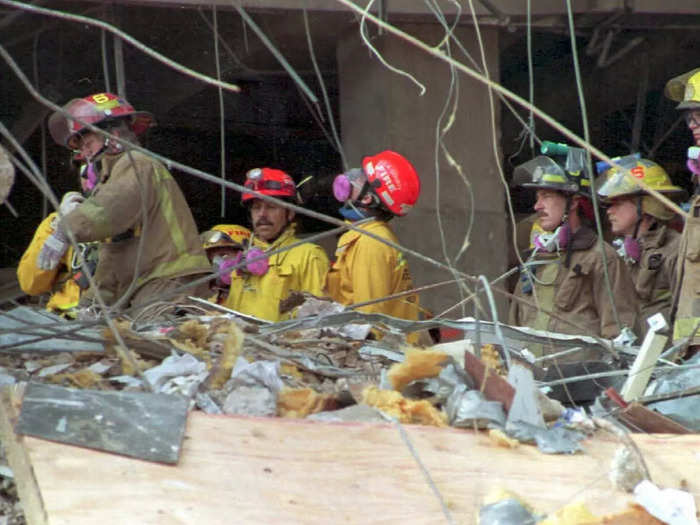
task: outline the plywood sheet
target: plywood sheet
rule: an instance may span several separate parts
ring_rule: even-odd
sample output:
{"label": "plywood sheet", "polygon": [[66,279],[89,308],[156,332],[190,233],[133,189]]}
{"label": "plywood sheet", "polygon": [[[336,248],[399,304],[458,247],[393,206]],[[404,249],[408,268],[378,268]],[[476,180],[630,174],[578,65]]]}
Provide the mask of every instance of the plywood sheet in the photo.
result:
{"label": "plywood sheet", "polygon": [[[181,459],[177,466],[161,465],[28,437],[23,438],[50,525],[64,524],[281,523],[446,523],[441,507],[396,425],[325,423],[278,419],[211,416],[197,412],[190,414]],[[547,456],[526,445],[512,451],[495,446],[483,433],[406,425],[406,433],[458,523],[473,523],[484,495],[495,486],[516,491],[541,511],[552,511],[572,501],[585,501],[596,514],[623,510],[630,496],[613,491],[606,475],[618,441],[607,434],[585,442],[586,454],[571,456]],[[687,436],[635,435],[655,482],[665,486],[688,488],[700,504],[700,435]]]}

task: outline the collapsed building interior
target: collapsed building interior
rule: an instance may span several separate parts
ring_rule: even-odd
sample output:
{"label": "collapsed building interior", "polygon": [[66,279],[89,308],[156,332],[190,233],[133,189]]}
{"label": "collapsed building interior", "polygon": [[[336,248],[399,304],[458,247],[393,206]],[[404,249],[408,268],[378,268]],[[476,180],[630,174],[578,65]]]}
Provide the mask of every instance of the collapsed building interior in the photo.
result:
{"label": "collapsed building interior", "polygon": [[[57,197],[79,186],[71,153],[53,142],[46,126],[50,114],[70,99],[104,91],[122,94],[137,109],[152,112],[158,124],[145,137],[144,146],[163,157],[183,190],[201,232],[218,223],[248,223],[239,192],[211,178],[242,185],[249,169],[268,165],[291,173],[309,210],[340,220],[331,188],[332,177],[360,164],[363,157],[389,148],[404,153],[417,168],[423,189],[416,208],[392,223],[406,254],[422,304],[461,337],[425,359],[453,358],[488,393],[510,410],[526,387],[515,378],[492,385],[489,365],[470,363],[470,352],[489,347],[502,370],[495,344],[523,342],[527,337],[499,324],[508,310],[507,284],[494,285],[495,301],[488,318],[456,322],[477,309],[464,300],[478,275],[495,284],[515,264],[513,223],[532,214],[533,193],[510,187],[514,167],[538,154],[541,140],[574,143],[573,133],[610,157],[636,152],[663,165],[676,185],[692,190],[685,163],[690,136],[674,103],[663,95],[667,79],[697,67],[700,9],[695,1],[597,0],[581,2],[502,0],[379,0],[357,3],[346,0],[214,0],[0,1],[0,141],[17,165],[16,180],[6,205],[0,206],[0,313],[0,336],[16,336],[16,267],[38,224],[54,207],[26,173],[36,167]],[[235,401],[234,358],[246,357],[253,365],[277,360],[277,380],[292,392],[276,397],[268,414],[292,417],[368,404],[366,389],[359,393],[351,378],[386,383],[388,372],[410,360],[391,336],[382,345],[348,338],[340,327],[358,320],[341,314],[290,324],[234,327],[236,323],[212,315],[198,303],[171,324],[151,325],[147,316],[108,327],[129,343],[122,348],[101,324],[106,343],[78,358],[77,346],[96,343],[88,322],[46,355],[40,327],[38,348],[10,354],[13,344],[0,340],[7,359],[22,360],[18,377],[87,389],[95,385],[121,392],[142,370],[159,368],[178,351],[218,377],[172,386],[188,388],[198,413],[180,414],[188,432],[180,454],[198,456],[200,464],[181,462],[179,476],[204,466],[189,496],[174,491],[149,498],[148,491],[170,475],[145,461],[138,465],[62,449],[65,445],[15,437],[12,401],[0,392],[0,432],[5,448],[26,449],[40,502],[24,501],[29,524],[60,516],[73,523],[122,522],[128,505],[159,522],[163,517],[216,523],[229,507],[180,504],[193,496],[228,501],[231,490],[219,469],[222,456],[250,475],[236,498],[250,521],[277,522],[293,514],[298,522],[313,522],[312,504],[297,492],[281,503],[260,489],[271,472],[283,480],[269,491],[304,491],[308,480],[293,480],[275,461],[294,463],[303,448],[309,473],[321,453],[311,447],[324,432],[328,449],[348,447],[348,455],[329,456],[328,464],[350,465],[357,443],[410,452],[410,468],[398,457],[396,469],[411,473],[394,477],[393,462],[377,485],[408,485],[386,520],[463,516],[473,516],[483,491],[479,486],[463,497],[463,485],[485,476],[489,483],[523,480],[560,469],[560,476],[606,512],[620,509],[602,479],[620,437],[596,440],[575,463],[548,462],[547,470],[531,452],[485,452],[486,462],[497,456],[493,472],[478,473],[482,441],[469,434],[430,434],[413,427],[390,438],[387,428],[351,427],[341,444],[334,430],[279,424],[272,418],[211,419],[194,390],[221,408]],[[651,418],[643,405],[630,402],[624,423],[630,431],[655,433],[638,439],[656,482],[688,491],[699,502],[696,429],[669,418]],[[419,382],[435,376],[411,377],[402,404],[416,410],[400,422],[459,427],[445,414],[448,403]],[[324,497],[351,522],[374,521],[387,502],[371,497],[350,506],[323,471],[316,480]],[[574,405],[575,389],[561,371],[534,379],[552,399]],[[593,377],[583,397],[625,377],[633,357],[625,356],[624,365],[582,369]],[[546,479],[529,495],[540,505],[558,509],[570,501]],[[109,501],[138,471],[143,497],[121,507]],[[300,219],[304,233],[320,234],[338,226],[317,215]],[[69,494],[57,481],[77,468],[92,472]],[[564,353],[601,342],[583,337],[555,342]],[[475,277],[465,286],[431,287],[453,277],[452,269]],[[38,310],[19,310],[35,328],[44,322]],[[268,464],[264,442],[270,436],[280,456]],[[332,257],[337,234],[316,240]],[[656,390],[649,397],[662,403],[674,394]],[[226,432],[234,445],[215,443],[212,436]],[[686,434],[667,441],[654,438],[664,432]],[[416,485],[428,493],[409,505]],[[550,122],[513,98],[531,102]],[[553,344],[550,335],[534,337],[537,345]],[[581,450],[569,443],[560,446],[567,455]],[[251,440],[261,451],[246,456]],[[562,405],[548,424],[565,416]],[[471,419],[459,430],[477,430]],[[627,403],[608,410],[617,417]],[[163,511],[159,497],[174,507]],[[230,448],[243,451],[232,460]],[[431,459],[427,470],[419,456]]]}
{"label": "collapsed building interior", "polygon": [[[497,160],[493,153],[492,125],[484,86],[463,74],[451,88],[449,67],[422,62],[425,54],[385,31],[369,26],[366,36],[397,64],[426,82],[426,96],[407,78],[388,71],[358,39],[358,15],[333,2],[321,2],[304,11],[287,2],[250,2],[246,8],[259,34],[229,2],[132,2],[56,2],[50,9],[111,23],[143,44],[197,72],[220,78],[241,87],[238,93],[222,91],[172,68],[101,28],[47,13],[15,8],[11,2],[2,5],[2,46],[40,95],[58,104],[99,90],[121,90],[136,107],[153,112],[159,125],[148,136],[147,146],[162,155],[205,172],[241,183],[247,169],[265,164],[286,169],[298,182],[313,174],[317,179],[343,171],[345,165],[357,165],[363,156],[388,148],[410,151],[423,180],[423,194],[414,215],[396,223],[407,247],[453,263],[461,270],[494,278],[507,269],[507,208],[499,168],[509,180],[513,166],[529,158],[538,145],[525,134],[523,123],[532,120],[527,110],[511,102],[509,107],[495,105]],[[689,187],[680,162],[687,135],[662,88],[666,78],[692,67],[697,40],[697,13],[685,5],[641,6],[600,3],[575,9],[573,19],[591,144],[612,156],[638,150],[662,163],[677,183]],[[492,78],[546,112],[578,136],[584,136],[566,9],[538,3],[529,16],[517,2],[501,2],[501,8],[473,3]],[[3,122],[44,173],[58,195],[77,186],[67,153],[52,142],[44,124],[51,111],[36,99],[5,61],[0,84]],[[24,176],[19,179],[10,201],[18,215],[3,207],[0,214],[5,231],[0,249],[0,266],[15,266],[37,223],[52,207]],[[201,231],[219,222],[246,222],[237,192],[199,181],[196,177],[176,172]],[[439,39],[443,30],[434,11],[417,2],[398,7],[378,1],[379,13],[389,22],[429,41]],[[445,1],[445,21],[456,26],[452,56],[470,66],[481,63],[472,17],[466,5],[459,10]],[[455,123],[440,141],[461,167],[471,191],[436,146],[435,131],[442,108],[455,91],[460,95],[455,107]],[[338,217],[329,191],[313,191],[308,207]],[[431,310],[441,311],[459,298],[453,293],[427,294],[424,300]],[[537,139],[564,140],[563,135],[536,117],[532,119]],[[416,260],[416,279],[420,285],[439,280],[438,271]],[[513,192],[517,216],[527,215],[532,197]],[[305,220],[306,231],[320,231],[327,227],[321,220]],[[454,260],[467,237],[470,247]],[[440,209],[442,224],[435,222],[435,209]],[[444,240],[433,234],[443,227]]]}

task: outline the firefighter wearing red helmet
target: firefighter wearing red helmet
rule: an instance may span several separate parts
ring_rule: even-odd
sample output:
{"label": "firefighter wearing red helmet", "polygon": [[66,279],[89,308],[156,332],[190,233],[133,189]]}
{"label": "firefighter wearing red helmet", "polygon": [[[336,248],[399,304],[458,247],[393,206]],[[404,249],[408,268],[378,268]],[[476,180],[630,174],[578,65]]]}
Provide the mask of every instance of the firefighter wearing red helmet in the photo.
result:
{"label": "firefighter wearing red helmet", "polygon": [[[71,230],[77,242],[99,241],[98,263],[94,276],[99,291],[107,305],[138,306],[162,294],[170,300],[177,300],[188,295],[203,295],[207,293],[206,283],[195,288],[182,287],[210,269],[202,247],[191,211],[178,185],[164,165],[148,155],[129,147],[154,123],[150,113],[135,110],[126,100],[111,93],[98,93],[79,99],[73,99],[49,118],[49,129],[55,143],[73,150],[78,150],[97,181],[89,197],[72,211],[61,217],[53,234],[46,239],[36,262],[41,269],[54,269],[68,248],[67,230]],[[91,300],[95,290],[91,289],[82,297],[87,301]],[[92,129],[89,124],[109,133],[111,138]]]}
{"label": "firefighter wearing red helmet", "polygon": [[280,303],[292,292],[304,292],[321,297],[329,264],[327,256],[321,247],[312,243],[304,243],[289,249],[284,249],[301,241],[296,235],[295,212],[280,204],[260,198],[256,193],[292,202],[297,202],[297,188],[290,175],[281,170],[264,167],[252,169],[247,174],[245,185],[251,192],[242,193],[242,203],[248,208],[253,234],[247,248],[234,259],[222,261],[218,272],[229,276],[230,290],[226,303],[227,307],[248,315],[274,322],[287,318],[288,314],[280,312]]}
{"label": "firefighter wearing red helmet", "polygon": [[[349,230],[339,238],[334,261],[327,279],[327,291],[334,300],[345,305],[362,303],[413,289],[413,283],[404,254],[392,247],[361,232],[365,231],[398,245],[398,240],[387,221],[396,216],[405,216],[417,202],[420,192],[420,180],[412,164],[399,153],[387,150],[363,159],[361,169],[356,168],[336,177],[333,184],[334,197],[344,205],[339,209],[342,216],[363,231]],[[357,309],[367,313],[380,313],[408,320],[419,320],[420,309],[417,294],[411,294],[400,298],[379,302]],[[412,334],[411,341],[417,341],[417,334]]]}

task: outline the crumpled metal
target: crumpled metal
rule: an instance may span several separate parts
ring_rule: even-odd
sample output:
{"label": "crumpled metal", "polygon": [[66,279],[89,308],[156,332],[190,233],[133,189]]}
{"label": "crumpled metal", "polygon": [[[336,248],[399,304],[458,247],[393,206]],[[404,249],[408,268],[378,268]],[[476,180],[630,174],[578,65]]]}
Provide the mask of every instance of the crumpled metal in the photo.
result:
{"label": "crumpled metal", "polygon": [[476,390],[468,390],[467,385],[461,384],[455,387],[452,393],[447,400],[446,409],[449,424],[454,427],[467,428],[472,427],[476,424],[477,428],[485,428],[491,424],[501,427],[505,426],[506,416],[502,403],[495,401],[490,401],[486,400],[482,393]]}
{"label": "crumpled metal", "polygon": [[[648,407],[676,421],[691,430],[700,431],[700,394],[681,398],[649,403]],[[683,364],[685,365],[698,365],[698,368],[687,368],[682,370],[674,371],[660,377],[650,385],[646,392],[647,395],[656,395],[682,391],[700,385],[700,354],[697,354]]]}
{"label": "crumpled metal", "polygon": [[466,385],[469,389],[474,387],[472,380],[463,369],[455,365],[454,360],[442,368],[439,376],[429,379],[423,380],[424,385],[423,389],[434,394],[442,402],[449,398],[450,396],[459,385]]}
{"label": "crumpled metal", "polygon": [[250,364],[244,357],[239,357],[234,366],[228,386],[232,387],[245,386],[262,386],[267,388],[275,394],[276,394],[285,386],[280,376],[280,361],[256,361]]}
{"label": "crumpled metal", "polygon": [[523,506],[520,502],[513,498],[509,498],[494,503],[482,506],[479,512],[479,516],[478,521],[479,525],[534,525],[539,520]]}
{"label": "crumpled metal", "polygon": [[547,454],[572,454],[583,450],[579,442],[585,438],[585,434],[559,426],[553,428],[543,429],[531,424],[520,421],[509,422],[506,428],[507,434],[521,442],[526,443],[535,443],[540,451]]}

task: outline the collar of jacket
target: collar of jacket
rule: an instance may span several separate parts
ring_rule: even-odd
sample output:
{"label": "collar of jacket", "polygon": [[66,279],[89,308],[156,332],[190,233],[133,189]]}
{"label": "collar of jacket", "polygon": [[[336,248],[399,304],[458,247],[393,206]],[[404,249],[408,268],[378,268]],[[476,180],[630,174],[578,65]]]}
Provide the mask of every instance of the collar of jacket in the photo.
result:
{"label": "collar of jacket", "polygon": [[[571,235],[570,241],[571,245],[570,249],[573,251],[582,251],[590,249],[597,242],[597,235],[593,230],[586,226],[581,226],[576,232]],[[549,258],[554,259],[566,254],[567,248],[563,248],[558,252],[537,252],[536,257],[538,259],[545,259]],[[529,253],[533,253],[531,249]]]}
{"label": "collar of jacket", "polygon": [[[280,248],[288,244],[291,244],[298,241],[296,237],[296,224],[292,222],[285,228],[278,238],[271,243],[266,242],[256,238],[253,243],[253,245],[260,248],[266,252],[272,251]],[[275,254],[270,257],[269,262],[272,265],[281,263],[289,250],[285,250],[285,251]]]}
{"label": "collar of jacket", "polygon": [[663,247],[667,243],[668,231],[666,225],[657,223],[657,226],[653,229],[646,232],[639,237],[639,241],[643,248],[647,249],[651,248],[651,249]]}
{"label": "collar of jacket", "polygon": [[99,178],[98,183],[104,182],[108,179],[111,172],[114,166],[122,156],[124,152],[116,154],[106,154],[102,155],[98,161],[100,166]]}
{"label": "collar of jacket", "polygon": [[[373,217],[372,217],[358,221],[345,221],[345,222],[363,230],[369,231],[386,223]],[[341,248],[346,245],[350,244],[363,235],[361,232],[354,230],[347,230],[341,237],[338,242],[338,248]]]}

